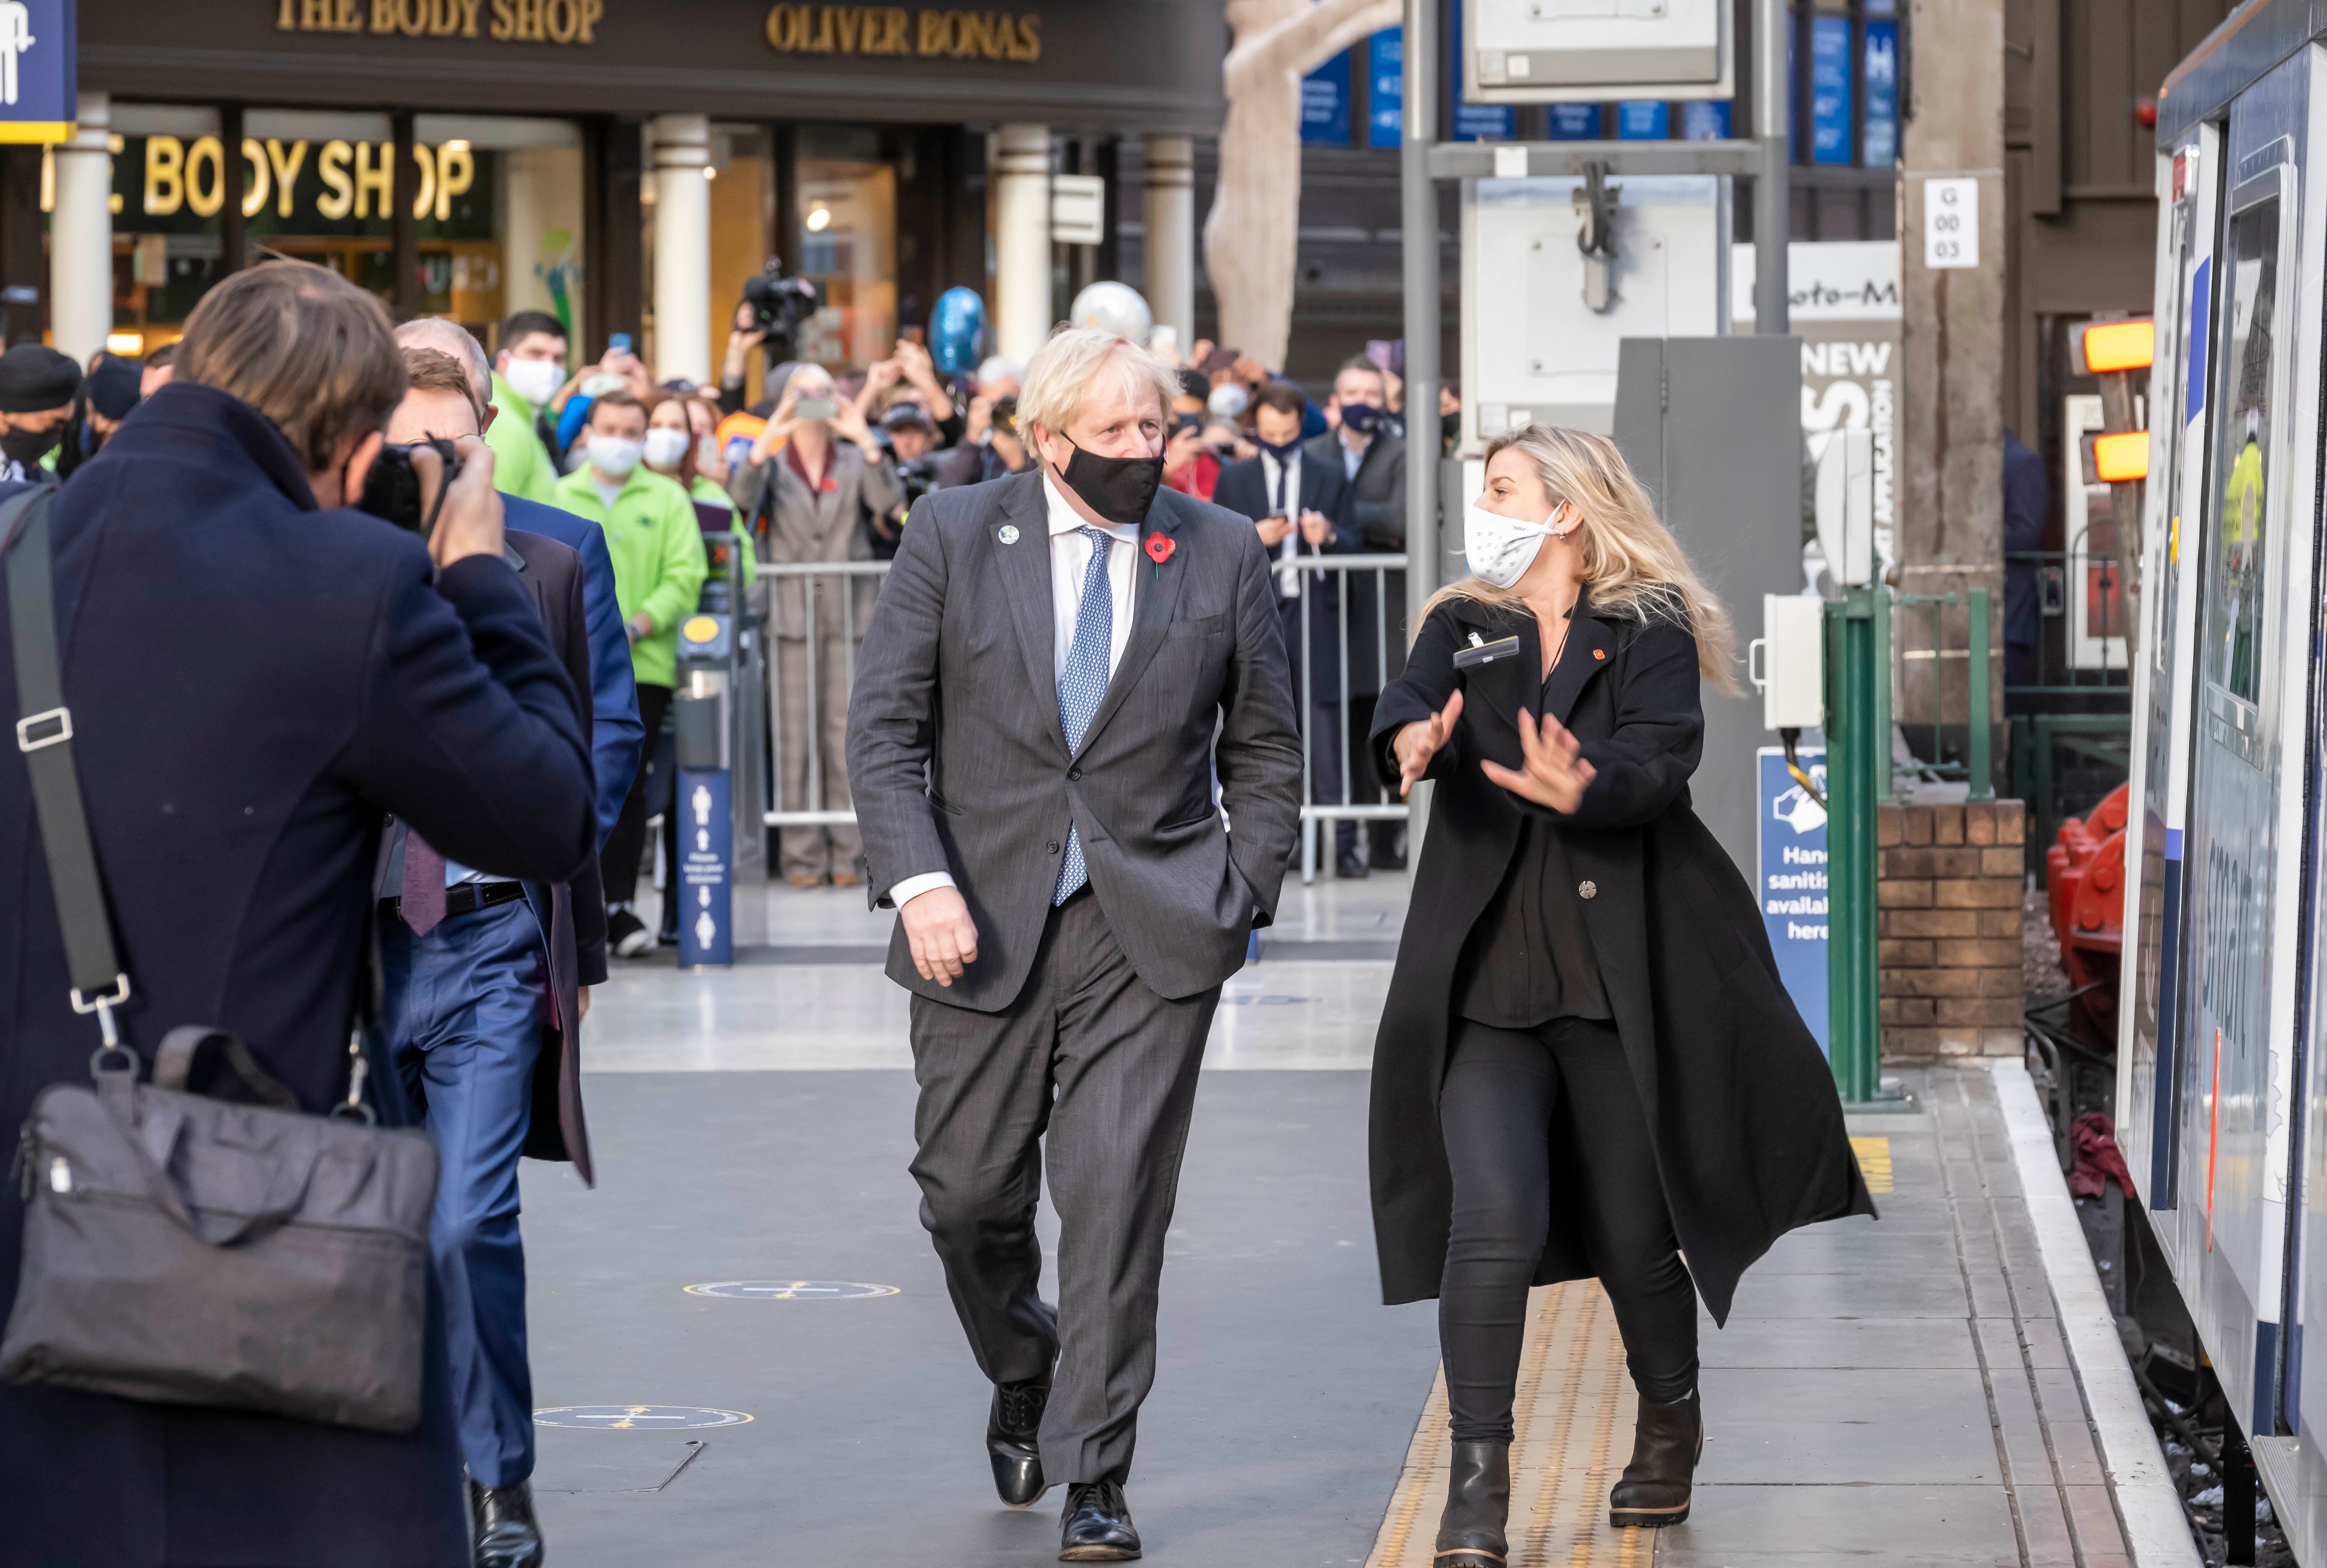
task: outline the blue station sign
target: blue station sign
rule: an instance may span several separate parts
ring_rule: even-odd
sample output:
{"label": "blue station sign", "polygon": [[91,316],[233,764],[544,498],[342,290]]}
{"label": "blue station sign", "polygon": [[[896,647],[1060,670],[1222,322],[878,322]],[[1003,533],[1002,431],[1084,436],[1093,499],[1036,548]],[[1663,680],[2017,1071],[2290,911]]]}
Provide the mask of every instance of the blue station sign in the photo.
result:
{"label": "blue station sign", "polygon": [[0,0],[0,143],[61,143],[75,135],[77,117],[77,48],[75,0]]}

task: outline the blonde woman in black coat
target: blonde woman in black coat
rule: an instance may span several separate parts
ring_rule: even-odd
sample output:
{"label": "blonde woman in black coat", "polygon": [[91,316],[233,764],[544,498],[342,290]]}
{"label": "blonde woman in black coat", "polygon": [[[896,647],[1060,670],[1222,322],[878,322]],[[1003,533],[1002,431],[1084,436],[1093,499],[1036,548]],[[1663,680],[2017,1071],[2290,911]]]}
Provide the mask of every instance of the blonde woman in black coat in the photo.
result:
{"label": "blonde woman in black coat", "polygon": [[1454,1445],[1451,1490],[1437,1544],[1437,1568],[1502,1568],[1512,1405],[1529,1284],[1598,1275],[1611,1299],[1640,1399],[1635,1453],[1609,1499],[1612,1526],[1662,1526],[1685,1520],[1704,1429],[1696,1387],[1696,1297],[1724,1321],[1741,1272],[1790,1227],[1874,1209],[1852,1154],[1828,1068],[1779,980],[1751,889],[1688,805],[1702,744],[1701,681],[1733,691],[1731,629],[1611,442],[1586,433],[1531,425],[1489,446],[1483,493],[1464,521],[1471,574],[1431,600],[1403,673],[1380,697],[1371,743],[1386,782],[1436,781],[1429,825],[1377,1048],[1371,1118],[1373,1207],[1387,1301],[1437,1298]]}

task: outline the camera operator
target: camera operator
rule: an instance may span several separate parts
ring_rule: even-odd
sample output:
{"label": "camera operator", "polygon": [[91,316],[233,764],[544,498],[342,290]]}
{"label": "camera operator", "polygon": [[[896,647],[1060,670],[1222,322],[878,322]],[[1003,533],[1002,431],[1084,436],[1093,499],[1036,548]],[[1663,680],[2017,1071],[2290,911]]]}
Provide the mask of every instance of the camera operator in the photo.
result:
{"label": "camera operator", "polygon": [[[771,257],[761,274],[747,280],[734,320],[723,363],[718,397],[720,413],[728,415],[743,410],[746,403],[750,352],[755,348],[768,347],[772,363],[776,352],[792,353],[800,326],[822,306],[822,290],[809,279],[783,276],[780,259]],[[780,388],[770,387],[764,396],[771,406]]]}
{"label": "camera operator", "polygon": [[898,340],[892,358],[875,363],[867,369],[864,385],[855,400],[860,413],[870,422],[885,415],[888,409],[902,402],[916,405],[929,420],[936,446],[950,446],[963,438],[967,422],[939,378],[929,350],[910,340]]}
{"label": "camera operator", "polygon": [[[407,370],[378,299],[322,267],[275,261],[228,276],[192,313],[173,382],[159,389],[56,498],[50,527],[79,784],[133,989],[114,1019],[145,1070],[166,1031],[189,1022],[223,1026],[311,1113],[344,1098],[383,809],[408,823],[449,858],[511,879],[556,882],[582,871],[595,845],[589,741],[570,678],[545,640],[531,593],[507,562],[491,451],[470,438],[428,538],[351,509],[381,457],[384,423],[406,394]],[[209,1562],[468,1565],[472,1534],[444,1343],[431,1342],[421,1423],[403,1435],[28,1386],[0,1386],[0,1466],[11,1559],[145,1567],[191,1553]],[[0,923],[16,934],[0,996],[10,1027],[0,1051],[0,1125],[19,1126],[45,1085],[87,1079],[96,1023],[73,1011],[70,973],[23,758],[0,761]],[[0,1201],[0,1300],[15,1294],[24,1208]],[[425,511],[437,499],[444,464],[427,447],[410,457]],[[411,1120],[393,1073],[369,1076],[385,1121]],[[0,633],[0,691],[17,692],[11,637]]]}
{"label": "camera operator", "polygon": [[899,485],[901,499],[884,512],[873,515],[868,520],[870,547],[874,559],[893,559],[905,521],[914,502],[939,487],[937,477],[938,460],[932,452],[938,435],[925,412],[914,403],[899,402],[882,418],[881,429],[887,437],[890,464]]}
{"label": "camera operator", "polygon": [[19,343],[0,355],[0,481],[33,479],[62,439],[82,378],[79,366],[70,357],[38,343]]}

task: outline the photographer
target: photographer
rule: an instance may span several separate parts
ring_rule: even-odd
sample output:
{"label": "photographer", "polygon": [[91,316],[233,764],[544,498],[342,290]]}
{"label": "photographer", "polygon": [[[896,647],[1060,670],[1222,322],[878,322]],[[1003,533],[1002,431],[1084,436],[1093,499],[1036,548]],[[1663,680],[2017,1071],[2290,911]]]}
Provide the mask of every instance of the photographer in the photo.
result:
{"label": "photographer", "polygon": [[915,404],[899,402],[882,419],[881,427],[888,441],[891,465],[901,492],[899,500],[885,511],[868,518],[869,540],[874,559],[893,559],[905,519],[914,503],[938,487],[938,460],[932,451],[938,434],[925,413]]}
{"label": "photographer", "polygon": [[[209,291],[189,320],[175,374],[57,496],[49,527],[79,784],[133,989],[113,1018],[145,1069],[169,1029],[192,1022],[230,1029],[305,1111],[320,1112],[350,1092],[349,1024],[356,1011],[383,809],[407,822],[449,858],[509,878],[556,882],[582,870],[596,840],[587,733],[568,675],[545,641],[531,593],[507,561],[491,451],[469,439],[428,539],[350,509],[381,459],[383,425],[406,393],[406,369],[378,298],[320,266],[276,261],[232,275]],[[472,1536],[442,1337],[432,1339],[421,1423],[403,1435],[26,1386],[0,1386],[0,1490],[11,1560],[153,1568],[167,1562],[467,1565]],[[0,887],[15,962],[0,973],[0,1125],[19,1126],[46,1085],[87,1079],[97,1024],[78,1013],[24,758],[0,760]],[[14,1297],[25,1209],[12,1193],[0,1199],[0,1300]],[[425,503],[435,500],[443,465],[427,448],[409,460]],[[373,1074],[384,1120],[410,1119],[392,1075]],[[0,691],[18,691],[10,635],[0,635]]]}
{"label": "photographer", "polygon": [[[782,564],[871,559],[870,519],[889,515],[900,501],[901,483],[853,405],[838,400],[831,375],[820,366],[803,363],[790,377],[771,418],[730,478],[729,492],[757,529],[762,520],[769,560]],[[779,799],[796,807],[809,799],[809,725],[817,726],[820,803],[824,809],[846,809],[850,799],[846,764],[848,674],[853,663],[840,594],[854,595],[853,627],[859,637],[871,618],[874,580],[827,577],[779,581],[772,584],[773,649],[780,671],[780,767],[776,781]],[[860,885],[857,829],[846,824],[825,827],[786,827],[782,836],[784,877],[794,887]],[[815,682],[809,683],[810,633],[815,637]]]}
{"label": "photographer", "polygon": [[967,423],[937,375],[933,360],[926,349],[908,340],[897,341],[892,358],[874,364],[867,370],[864,385],[855,400],[858,411],[870,423],[884,415],[891,407],[905,402],[918,406],[929,421],[936,445],[949,446],[962,439]]}

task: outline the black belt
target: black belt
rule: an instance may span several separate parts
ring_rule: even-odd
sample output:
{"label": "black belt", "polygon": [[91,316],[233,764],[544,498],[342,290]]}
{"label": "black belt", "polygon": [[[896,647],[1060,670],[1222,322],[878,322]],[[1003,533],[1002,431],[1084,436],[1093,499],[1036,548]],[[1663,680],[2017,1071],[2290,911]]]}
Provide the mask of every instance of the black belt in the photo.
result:
{"label": "black belt", "polygon": [[[444,918],[448,919],[512,902],[524,897],[524,884],[514,882],[465,882],[448,887],[445,893]],[[380,901],[380,918],[385,923],[401,919],[401,898],[387,898]]]}

